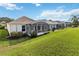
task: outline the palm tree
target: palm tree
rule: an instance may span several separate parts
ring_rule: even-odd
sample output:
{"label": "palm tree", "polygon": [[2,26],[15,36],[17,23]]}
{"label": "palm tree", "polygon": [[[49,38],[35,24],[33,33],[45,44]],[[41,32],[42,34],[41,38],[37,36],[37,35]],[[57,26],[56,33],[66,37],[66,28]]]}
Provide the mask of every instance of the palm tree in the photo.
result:
{"label": "palm tree", "polygon": [[77,16],[73,16],[71,20],[72,21],[72,25],[75,27],[78,27],[79,24]]}

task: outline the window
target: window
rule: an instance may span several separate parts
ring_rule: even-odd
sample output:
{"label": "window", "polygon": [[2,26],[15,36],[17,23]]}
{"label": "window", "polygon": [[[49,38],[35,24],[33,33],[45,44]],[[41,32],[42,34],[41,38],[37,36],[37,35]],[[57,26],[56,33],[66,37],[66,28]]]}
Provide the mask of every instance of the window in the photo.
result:
{"label": "window", "polygon": [[41,29],[39,25],[38,28],[39,31]]}
{"label": "window", "polygon": [[22,31],[25,31],[25,25],[22,26]]}

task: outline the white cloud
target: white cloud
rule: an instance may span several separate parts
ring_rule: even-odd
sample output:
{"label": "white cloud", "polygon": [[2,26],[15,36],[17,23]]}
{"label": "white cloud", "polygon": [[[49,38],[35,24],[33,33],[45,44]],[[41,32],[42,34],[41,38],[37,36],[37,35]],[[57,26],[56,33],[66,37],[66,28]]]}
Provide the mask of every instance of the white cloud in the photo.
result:
{"label": "white cloud", "polygon": [[38,7],[42,4],[37,3],[32,3],[37,7]]}
{"label": "white cloud", "polygon": [[79,9],[73,9],[69,11],[65,11],[65,9],[57,7],[59,8],[52,10],[48,10],[42,11],[42,12],[39,17],[38,15],[37,18],[43,18],[56,20],[60,20],[64,21],[65,19],[65,21],[69,19],[71,15],[79,15]]}
{"label": "white cloud", "polygon": [[23,8],[22,6],[18,7],[16,4],[10,3],[0,3],[0,7],[3,7],[7,9],[8,10],[19,10]]}

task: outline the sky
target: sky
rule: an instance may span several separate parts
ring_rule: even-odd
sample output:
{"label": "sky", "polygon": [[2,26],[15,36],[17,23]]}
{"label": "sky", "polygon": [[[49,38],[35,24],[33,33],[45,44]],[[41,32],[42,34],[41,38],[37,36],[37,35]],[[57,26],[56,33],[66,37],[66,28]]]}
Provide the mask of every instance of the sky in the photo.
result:
{"label": "sky", "polygon": [[26,16],[33,19],[37,20],[42,19],[50,19],[54,21],[58,20],[61,21],[70,21],[68,20],[72,17],[70,16],[77,15],[78,17],[79,13],[79,4],[77,3],[0,3],[0,17],[8,17],[16,19],[22,16]]}

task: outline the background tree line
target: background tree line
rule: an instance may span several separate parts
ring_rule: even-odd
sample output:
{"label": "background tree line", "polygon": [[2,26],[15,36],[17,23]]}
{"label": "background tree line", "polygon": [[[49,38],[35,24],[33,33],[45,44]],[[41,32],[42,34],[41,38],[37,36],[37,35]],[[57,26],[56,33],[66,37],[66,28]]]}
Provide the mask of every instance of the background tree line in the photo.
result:
{"label": "background tree line", "polygon": [[14,19],[6,17],[0,17],[0,29],[5,29],[6,26],[8,22],[15,20]]}
{"label": "background tree line", "polygon": [[6,17],[0,17],[0,22],[4,21],[9,22],[14,20],[14,19]]}

